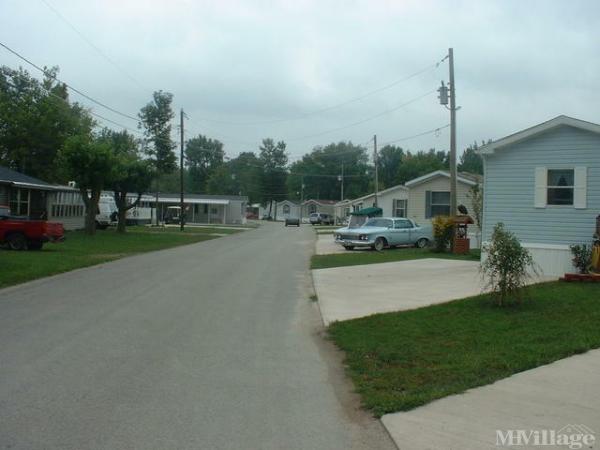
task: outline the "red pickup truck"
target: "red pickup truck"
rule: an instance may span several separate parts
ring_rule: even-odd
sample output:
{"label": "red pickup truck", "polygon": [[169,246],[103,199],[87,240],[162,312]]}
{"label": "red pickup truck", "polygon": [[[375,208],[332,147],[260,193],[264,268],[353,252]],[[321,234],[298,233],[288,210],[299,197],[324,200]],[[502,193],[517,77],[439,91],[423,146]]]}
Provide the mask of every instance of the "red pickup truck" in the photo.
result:
{"label": "red pickup truck", "polygon": [[43,220],[34,220],[23,217],[11,216],[9,207],[0,206],[0,245],[6,245],[13,250],[40,250],[45,242],[60,242],[64,240],[64,232],[63,225],[59,223],[48,222]]}

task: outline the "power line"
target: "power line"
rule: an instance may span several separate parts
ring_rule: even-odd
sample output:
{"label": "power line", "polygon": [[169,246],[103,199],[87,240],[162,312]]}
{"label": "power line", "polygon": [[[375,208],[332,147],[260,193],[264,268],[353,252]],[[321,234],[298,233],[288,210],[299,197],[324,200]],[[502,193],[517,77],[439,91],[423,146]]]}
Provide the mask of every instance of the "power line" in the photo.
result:
{"label": "power line", "polygon": [[408,140],[427,135],[429,134],[438,133],[442,130],[446,128],[450,127],[450,124],[446,124],[446,125],[439,127],[420,133],[393,140],[378,144],[382,147],[390,144]]}
{"label": "power line", "polygon": [[[52,76],[55,79],[67,87],[67,88],[98,105],[112,112],[121,116],[135,121],[139,124],[139,118],[137,118],[117,110],[93,98],[56,77],[57,76]],[[33,67],[40,71],[47,76],[51,76],[47,71],[34,63],[6,45],[0,41],[0,46],[4,48],[17,57]]]}
{"label": "power line", "polygon": [[407,81],[413,78],[438,67],[447,57],[444,58],[420,70],[400,79],[396,80],[391,83],[379,88],[370,91],[357,97],[339,103],[290,118],[272,119],[272,120],[249,122],[241,122],[214,120],[206,118],[199,118],[198,120],[207,122],[234,125],[257,125],[277,123],[304,119],[311,116],[319,114],[348,105],[349,104],[360,101],[375,94],[391,88],[397,85]]}
{"label": "power line", "polygon": [[438,90],[434,89],[425,93],[406,102],[389,109],[377,114],[347,125],[336,128],[313,134],[299,137],[287,140],[287,142],[294,142],[300,140],[316,137],[353,127],[362,124],[393,112],[398,110],[411,104],[437,91]]}
{"label": "power line", "polygon": [[128,78],[141,89],[145,91],[152,91],[144,86],[134,77],[126,71],[118,64],[98,47],[89,39],[76,27],[62,14],[51,4],[46,0],[41,0],[53,13],[67,25],[83,40],[91,47],[101,56],[106,60],[113,66]]}

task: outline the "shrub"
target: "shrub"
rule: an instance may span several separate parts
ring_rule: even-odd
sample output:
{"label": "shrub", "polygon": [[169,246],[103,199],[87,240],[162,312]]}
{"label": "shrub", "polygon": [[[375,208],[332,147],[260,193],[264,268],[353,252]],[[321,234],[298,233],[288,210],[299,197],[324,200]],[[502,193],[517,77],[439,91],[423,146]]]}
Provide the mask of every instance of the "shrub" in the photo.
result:
{"label": "shrub", "polygon": [[573,264],[579,271],[582,274],[588,273],[590,267],[592,262],[592,247],[584,244],[579,245],[571,245],[570,249],[573,256],[572,260]]}
{"label": "shrub", "polygon": [[529,268],[534,273],[538,273],[532,257],[528,250],[522,247],[515,235],[504,228],[504,224],[498,223],[494,228],[490,243],[484,246],[486,257],[481,264],[481,271],[486,281],[486,287],[490,289],[499,306],[505,305],[508,300],[521,301],[520,292],[526,281],[530,277]]}
{"label": "shrub", "polygon": [[443,252],[447,251],[450,245],[452,239],[454,227],[454,223],[451,217],[447,216],[437,216],[432,220],[433,230],[433,234],[435,245],[434,252]]}

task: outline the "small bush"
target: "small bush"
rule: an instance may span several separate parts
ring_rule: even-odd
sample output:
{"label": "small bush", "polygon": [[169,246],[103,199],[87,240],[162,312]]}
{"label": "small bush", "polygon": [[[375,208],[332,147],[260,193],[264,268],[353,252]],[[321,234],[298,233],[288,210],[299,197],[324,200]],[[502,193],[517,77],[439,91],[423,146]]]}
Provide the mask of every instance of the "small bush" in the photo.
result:
{"label": "small bush", "polygon": [[439,253],[447,251],[449,249],[453,234],[454,227],[454,223],[451,217],[447,216],[437,216],[432,220],[433,230],[433,235],[435,243],[434,251]]}
{"label": "small bush", "polygon": [[592,262],[592,247],[584,244],[579,245],[571,245],[570,249],[573,256],[572,260],[573,264],[579,271],[582,274],[588,273],[590,267]]}
{"label": "small bush", "polygon": [[532,256],[527,249],[523,248],[515,235],[504,228],[504,224],[498,223],[494,228],[490,243],[484,246],[484,250],[487,254],[481,265],[481,271],[486,281],[486,287],[490,288],[493,296],[499,306],[505,305],[508,300],[521,301],[520,292],[526,281],[530,276],[528,269],[537,274]]}

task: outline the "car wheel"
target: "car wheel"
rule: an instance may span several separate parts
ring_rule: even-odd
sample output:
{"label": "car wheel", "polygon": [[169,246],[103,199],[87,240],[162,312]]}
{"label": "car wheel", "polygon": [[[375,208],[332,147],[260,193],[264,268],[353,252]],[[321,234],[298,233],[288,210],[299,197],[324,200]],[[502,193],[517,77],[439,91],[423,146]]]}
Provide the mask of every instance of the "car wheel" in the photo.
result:
{"label": "car wheel", "polygon": [[41,250],[43,247],[43,242],[38,241],[28,242],[28,249],[31,250]]}
{"label": "car wheel", "polygon": [[427,247],[429,242],[428,239],[424,238],[420,238],[416,243],[416,247],[420,248],[424,248]]}
{"label": "car wheel", "polygon": [[378,237],[375,241],[374,245],[374,249],[377,251],[382,251],[385,247],[387,243],[385,239],[382,237]]}
{"label": "car wheel", "polygon": [[27,249],[27,241],[25,237],[22,233],[14,233],[9,236],[6,240],[10,249],[18,251]]}
{"label": "car wheel", "polygon": [[344,246],[345,250],[350,251],[354,249],[354,246]]}

